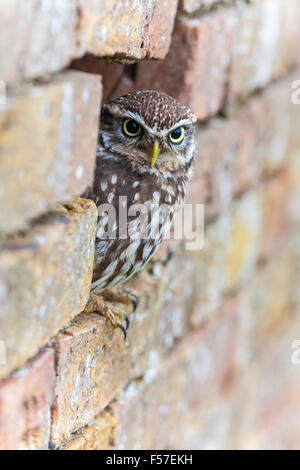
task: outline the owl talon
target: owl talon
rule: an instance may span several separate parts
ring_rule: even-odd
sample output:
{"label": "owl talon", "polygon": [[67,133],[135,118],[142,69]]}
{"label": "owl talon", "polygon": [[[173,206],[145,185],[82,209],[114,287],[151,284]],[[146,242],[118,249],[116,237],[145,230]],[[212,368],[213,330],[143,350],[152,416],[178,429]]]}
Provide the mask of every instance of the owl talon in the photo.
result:
{"label": "owl talon", "polygon": [[132,305],[132,309],[133,313],[137,309],[139,302],[139,296],[135,294],[128,289],[124,288],[120,289],[115,289],[111,288],[113,289],[107,289],[102,293],[101,294],[105,300],[112,302],[120,302],[126,304],[130,304]]}
{"label": "owl talon", "polygon": [[[90,294],[90,297],[84,309],[84,313],[91,313],[96,312],[100,314],[109,320],[111,324],[114,328],[119,328],[123,331],[124,339],[126,339],[127,333],[130,323],[130,321],[127,313],[119,310],[118,308],[111,305],[104,299],[102,295]],[[124,326],[123,322],[125,322],[125,326]]]}
{"label": "owl talon", "polygon": [[128,299],[131,303],[133,308],[133,312],[135,312],[139,304],[139,296],[128,290],[128,289],[125,288],[123,289],[125,294],[128,298]]}
{"label": "owl talon", "polygon": [[115,326],[121,329],[123,333],[124,337],[124,341],[126,340],[127,334],[127,329],[120,323],[116,323],[116,325]]}
{"label": "owl talon", "polygon": [[126,323],[126,332],[127,330],[128,329],[130,325],[130,321],[128,316],[127,313],[124,312],[123,315],[124,319]]}

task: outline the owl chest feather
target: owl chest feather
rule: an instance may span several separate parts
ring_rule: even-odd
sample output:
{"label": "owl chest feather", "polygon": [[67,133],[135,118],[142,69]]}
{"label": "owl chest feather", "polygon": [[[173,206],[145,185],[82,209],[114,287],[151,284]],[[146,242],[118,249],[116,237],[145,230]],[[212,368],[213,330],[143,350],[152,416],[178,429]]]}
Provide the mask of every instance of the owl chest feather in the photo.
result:
{"label": "owl chest feather", "polygon": [[[142,175],[132,173],[114,162],[102,167],[96,180],[92,196],[98,208],[98,222],[96,235],[95,260],[92,289],[96,292],[115,285],[124,282],[145,266],[158,248],[165,237],[171,224],[174,214],[184,199],[188,177],[184,174],[173,177],[169,175],[165,177],[150,173]],[[106,210],[108,206],[113,209],[110,215],[114,219],[109,222]]]}

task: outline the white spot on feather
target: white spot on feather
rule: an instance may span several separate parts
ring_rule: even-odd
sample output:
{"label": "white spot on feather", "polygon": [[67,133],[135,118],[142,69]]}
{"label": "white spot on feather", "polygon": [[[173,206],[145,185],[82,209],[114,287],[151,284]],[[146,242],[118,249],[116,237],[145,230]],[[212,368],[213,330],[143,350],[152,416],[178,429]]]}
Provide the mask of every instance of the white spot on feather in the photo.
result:
{"label": "white spot on feather", "polygon": [[114,193],[110,192],[108,195],[107,199],[109,204],[110,203],[111,203],[114,198],[115,194],[114,196]]}

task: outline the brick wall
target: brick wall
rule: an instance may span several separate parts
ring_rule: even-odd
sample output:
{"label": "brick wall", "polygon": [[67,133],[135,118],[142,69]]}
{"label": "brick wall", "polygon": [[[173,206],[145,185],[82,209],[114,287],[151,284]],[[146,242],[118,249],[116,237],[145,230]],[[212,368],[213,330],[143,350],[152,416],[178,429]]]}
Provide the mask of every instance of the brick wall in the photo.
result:
{"label": "brick wall", "polygon": [[[292,104],[293,83],[299,80],[300,3],[296,0],[172,0],[137,0],[121,1],[79,0],[18,2],[14,0],[0,5],[0,300],[0,449],[83,449],[300,448],[299,366],[292,362],[292,343],[300,337],[299,298],[300,248],[299,239],[300,169],[300,105]],[[88,297],[91,282],[96,216],[95,204],[82,199],[82,210],[70,209],[64,214],[54,207],[81,194],[93,179],[100,103],[134,89],[161,89],[191,107],[198,117],[195,174],[187,202],[205,204],[205,240],[203,250],[187,251],[183,242],[166,241],[146,270],[130,281],[130,287],[142,297],[137,311],[132,315],[127,340],[100,315],[81,313]]]}

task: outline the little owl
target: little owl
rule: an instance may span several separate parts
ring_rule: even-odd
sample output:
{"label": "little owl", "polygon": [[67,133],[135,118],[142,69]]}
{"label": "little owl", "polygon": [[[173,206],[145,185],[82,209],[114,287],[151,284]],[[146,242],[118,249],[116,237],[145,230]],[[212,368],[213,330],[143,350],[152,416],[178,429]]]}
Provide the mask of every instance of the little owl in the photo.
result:
{"label": "little owl", "polygon": [[88,313],[96,311],[107,317],[113,325],[121,328],[125,337],[129,323],[128,316],[105,301],[131,301],[135,308],[137,301],[136,296],[126,290],[114,287],[124,282],[144,267],[151,258],[161,243],[168,230],[174,214],[183,202],[192,173],[192,165],[194,149],[194,124],[197,118],[190,110],[168,95],[155,91],[135,91],[120,97],[103,106],[101,117],[94,184],[83,196],[94,200],[98,208],[98,221],[96,237],[95,256],[91,294],[84,311]]}

